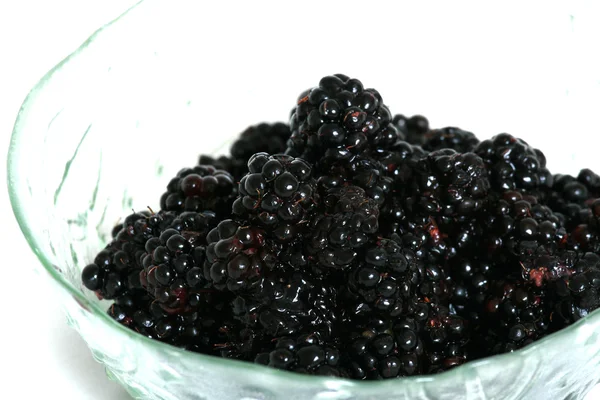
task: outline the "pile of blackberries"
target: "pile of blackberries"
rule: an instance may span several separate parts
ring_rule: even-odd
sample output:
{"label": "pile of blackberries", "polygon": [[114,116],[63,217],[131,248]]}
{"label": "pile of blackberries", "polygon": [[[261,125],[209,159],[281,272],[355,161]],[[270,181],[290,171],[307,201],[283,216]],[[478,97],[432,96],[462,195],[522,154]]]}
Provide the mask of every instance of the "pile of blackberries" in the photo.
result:
{"label": "pile of blackberries", "polygon": [[114,301],[107,312],[117,321],[142,335],[196,352],[305,373],[361,379],[379,379],[440,372],[478,358],[513,351],[582,319],[600,306],[600,177],[586,168],[577,177],[550,174],[543,152],[506,133],[481,141],[472,133],[453,127],[432,130],[424,116],[393,116],[377,90],[364,88],[361,82],[340,74],[323,78],[318,86],[300,94],[288,124],[261,124],[246,129],[232,147],[230,156],[201,156],[198,166],[181,170],[169,183],[160,201],[161,210],[131,214],[114,229],[113,239],[82,272],[83,285],[100,297]]}

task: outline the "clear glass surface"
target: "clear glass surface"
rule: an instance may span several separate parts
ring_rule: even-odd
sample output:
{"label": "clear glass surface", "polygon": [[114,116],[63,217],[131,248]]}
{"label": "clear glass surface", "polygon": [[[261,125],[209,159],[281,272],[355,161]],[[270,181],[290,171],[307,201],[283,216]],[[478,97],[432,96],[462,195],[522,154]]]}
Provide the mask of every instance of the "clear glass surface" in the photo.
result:
{"label": "clear glass surface", "polygon": [[[41,80],[27,97],[16,122],[9,152],[9,188],[13,208],[24,234],[41,263],[40,273],[52,280],[63,297],[68,320],[86,341],[96,359],[105,364],[108,376],[121,382],[135,398],[156,399],[524,399],[580,398],[600,380],[600,313],[596,313],[567,329],[516,352],[466,364],[443,374],[381,382],[364,382],[298,375],[259,366],[190,353],[143,337],[117,324],[105,314],[107,304],[82,288],[79,272],[108,239],[115,223],[133,209],[158,208],[157,202],[167,182],[181,167],[195,164],[198,154],[223,154],[236,133],[253,123],[286,119],[299,91],[316,83],[321,75],[340,72],[361,78],[367,85],[379,88],[393,112],[422,112],[433,117],[436,126],[458,123],[484,137],[505,129],[517,134],[536,126],[521,111],[528,103],[542,133],[553,125],[556,133],[570,120],[594,113],[573,106],[588,82],[584,73],[573,82],[563,70],[550,85],[543,74],[555,74],[552,65],[538,77],[525,63],[518,68],[531,75],[531,85],[517,88],[512,83],[496,79],[504,68],[514,68],[501,60],[512,52],[502,48],[481,49],[473,56],[468,44],[456,47],[457,55],[444,50],[446,44],[469,39],[470,32],[460,29],[460,21],[439,29],[448,35],[412,44],[425,28],[411,24],[410,17],[379,12],[379,24],[359,30],[352,41],[344,40],[343,26],[332,21],[325,39],[313,24],[289,26],[285,20],[271,20],[264,16],[247,18],[252,5],[241,5],[233,11],[223,7],[222,24],[215,23],[215,16],[198,11],[192,2],[166,2],[145,0],[100,30]],[[488,86],[453,79],[472,62],[491,71]],[[574,164],[566,165],[572,154],[568,148],[546,152],[551,166],[573,172]],[[531,102],[537,96],[546,97],[549,114],[563,107],[570,113],[563,119],[555,116],[554,125],[539,117],[545,112]],[[278,32],[294,30],[298,35],[286,48],[274,48]],[[341,11],[327,4],[319,5],[325,12],[342,13],[340,20],[352,18],[352,10]],[[297,21],[308,21],[311,11],[301,8]],[[534,137],[531,143],[545,150],[546,138]],[[570,48],[568,40],[559,35],[555,46]],[[368,57],[372,62],[351,64],[352,57]],[[572,54],[578,61],[586,58],[585,52]],[[227,29],[236,29],[237,35],[220,34]],[[418,47],[430,45],[432,50],[418,52]],[[568,99],[564,87],[574,88]],[[498,63],[485,57],[496,54]],[[598,90],[587,98],[598,99]],[[548,29],[546,35],[563,31]],[[566,18],[564,32],[570,29]],[[495,107],[481,107],[487,102]]]}

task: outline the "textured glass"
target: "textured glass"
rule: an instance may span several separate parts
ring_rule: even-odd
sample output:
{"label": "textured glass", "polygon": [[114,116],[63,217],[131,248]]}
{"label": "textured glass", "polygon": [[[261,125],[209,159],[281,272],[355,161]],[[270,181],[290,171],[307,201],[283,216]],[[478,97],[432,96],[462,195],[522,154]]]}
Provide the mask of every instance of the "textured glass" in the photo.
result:
{"label": "textured glass", "polygon": [[[342,72],[371,78],[374,87],[393,85],[387,104],[427,103],[419,84],[403,86],[392,79],[404,65],[408,71],[419,73],[418,59],[398,50],[400,61],[381,56],[393,51],[388,43],[394,43],[394,23],[400,16],[384,15],[375,39],[371,32],[361,32],[353,43],[319,42],[318,31],[299,32],[300,39],[285,49],[270,50],[269,43],[286,21],[270,21],[269,25],[244,22],[245,8],[231,13],[221,29],[240,29],[240,36],[221,35],[209,21],[213,16],[191,12],[190,3],[144,1],[96,33],[75,52],[46,75],[25,100],[14,129],[9,156],[9,185],[13,208],[26,238],[44,266],[38,270],[54,281],[63,298],[69,322],[83,337],[97,360],[105,364],[108,376],[122,383],[135,398],[156,399],[490,399],[544,399],[581,398],[600,378],[600,313],[596,313],[573,326],[517,352],[470,363],[443,374],[381,382],[363,382],[297,375],[248,364],[190,353],[142,337],[112,321],[105,313],[107,304],[81,288],[79,272],[108,239],[114,223],[133,209],[158,208],[157,200],[169,178],[182,166],[193,165],[199,153],[218,154],[226,150],[232,135],[254,122],[285,119],[299,90],[310,85],[323,74]],[[374,58],[372,69],[349,66],[343,55],[357,56],[357,48],[365,48],[361,56]],[[471,128],[482,126],[489,114],[473,115]],[[449,116],[461,109],[460,104],[446,100]],[[265,66],[263,70],[249,74],[245,72],[249,64]],[[491,100],[495,95],[491,90],[475,102]],[[432,64],[423,64],[423,74],[431,73]],[[503,130],[517,123],[507,117]],[[327,68],[310,59],[327,59]],[[334,45],[342,47],[328,59]],[[448,79],[448,85],[465,86]]]}

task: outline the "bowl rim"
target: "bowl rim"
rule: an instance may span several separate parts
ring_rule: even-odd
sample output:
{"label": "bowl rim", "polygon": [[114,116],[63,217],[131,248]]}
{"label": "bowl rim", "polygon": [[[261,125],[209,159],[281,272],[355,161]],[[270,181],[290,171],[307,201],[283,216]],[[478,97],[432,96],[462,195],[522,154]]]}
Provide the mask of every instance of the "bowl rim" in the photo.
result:
{"label": "bowl rim", "polygon": [[47,255],[40,251],[40,246],[26,217],[26,211],[19,201],[20,193],[25,193],[25,185],[17,172],[18,157],[23,146],[20,139],[21,126],[30,107],[35,106],[37,96],[57,72],[79,54],[86,51],[105,31],[115,24],[119,24],[143,4],[153,2],[149,0],[140,0],[112,20],[103,25],[95,31],[76,49],[45,74],[29,92],[22,103],[12,130],[7,159],[7,181],[10,203],[19,226],[26,240],[45,270],[63,293],[72,296],[68,301],[73,301],[118,335],[122,335],[128,339],[172,356],[196,360],[208,366],[212,365],[231,368],[238,371],[258,373],[273,379],[298,384],[346,389],[351,389],[359,393],[369,394],[375,389],[379,390],[407,388],[429,382],[451,382],[466,376],[477,376],[477,371],[483,366],[495,364],[501,365],[528,357],[530,353],[542,351],[547,346],[551,346],[562,338],[575,334],[587,325],[600,323],[600,309],[564,329],[551,334],[523,348],[510,353],[496,355],[477,360],[471,361],[447,371],[433,375],[408,376],[384,381],[363,381],[334,377],[313,376],[284,371],[248,362],[217,357],[188,351],[138,334],[115,321],[97,304],[88,299],[56,270]]}

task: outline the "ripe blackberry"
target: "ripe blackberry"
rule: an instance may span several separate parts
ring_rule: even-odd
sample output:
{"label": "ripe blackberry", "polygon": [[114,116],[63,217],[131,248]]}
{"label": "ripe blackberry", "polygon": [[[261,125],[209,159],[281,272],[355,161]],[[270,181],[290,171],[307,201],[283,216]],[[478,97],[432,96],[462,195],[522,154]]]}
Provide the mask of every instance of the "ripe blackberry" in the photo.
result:
{"label": "ripe blackberry", "polygon": [[399,133],[391,123],[391,115],[389,109],[385,106],[379,93],[373,89],[365,89],[360,81],[340,74],[322,78],[318,86],[301,94],[296,107],[292,112],[290,120],[291,135],[286,153],[296,157],[301,157],[309,162],[316,163],[316,169],[320,172],[325,172],[332,163],[348,161],[357,155],[377,149],[385,149],[396,141]]}
{"label": "ripe blackberry", "polygon": [[139,274],[142,268],[142,258],[144,254],[144,246],[147,240],[158,235],[175,219],[175,213],[162,211],[153,215],[148,212],[134,213],[125,218],[124,222],[119,225],[120,229],[111,242],[95,256],[93,263],[86,266],[82,271],[82,283],[86,288],[95,292],[97,296],[106,299],[114,299],[126,293],[130,289],[140,289]]}
{"label": "ripe blackberry", "polygon": [[234,178],[239,181],[242,177],[248,173],[248,162],[253,155],[257,153],[280,154],[284,153],[287,147],[287,142],[290,136],[290,127],[286,124],[279,122],[273,124],[263,123],[249,127],[243,131],[232,145],[230,149]]}
{"label": "ripe blackberry", "polygon": [[213,229],[209,233],[207,237],[206,260],[204,264],[204,277],[211,282],[219,290],[228,290],[233,292],[244,291],[260,291],[262,287],[265,273],[277,266],[276,252],[266,240],[265,232],[257,227],[240,225],[232,220],[223,220]]}
{"label": "ripe blackberry", "polygon": [[249,173],[241,179],[239,186],[239,196],[233,204],[233,214],[238,219],[263,228],[268,237],[281,242],[288,242],[296,238],[305,224],[308,213],[315,207],[318,201],[318,196],[316,192],[316,182],[312,177],[311,167],[303,160],[284,155],[269,156],[265,153],[257,153],[251,157],[248,163]]}
{"label": "ripe blackberry", "polygon": [[345,377],[347,373],[340,366],[341,355],[335,344],[324,341],[319,334],[314,334],[308,333],[295,336],[288,336],[280,338],[265,351],[258,354],[255,359],[255,363],[266,365],[271,367],[305,374],[330,376]]}
{"label": "ripe blackberry", "polygon": [[171,224],[169,228],[161,232],[160,236],[149,239],[145,245],[145,254],[142,259],[143,270],[139,272],[141,284],[156,301],[169,313],[175,313],[197,309],[203,305],[210,293],[215,291],[203,275],[206,247],[206,237],[209,231],[217,225],[216,215],[212,212],[197,213],[193,212],[182,212]]}
{"label": "ripe blackberry", "polygon": [[459,153],[463,153],[472,152],[479,143],[479,141],[473,133],[454,127],[446,127],[446,128],[431,130],[424,134],[424,140],[422,144],[423,149],[429,151],[434,151],[444,149],[452,149]]}
{"label": "ripe blackberry", "polygon": [[577,176],[577,180],[585,185],[591,197],[596,198],[600,198],[600,177],[596,173],[591,170],[586,168],[581,170]]}
{"label": "ripe blackberry", "polygon": [[550,311],[550,322],[553,330],[560,329],[571,324],[588,315],[592,312],[600,307],[600,256],[596,253],[587,252],[573,257],[573,267],[568,274],[564,274],[557,279],[549,282],[547,292],[552,301]]}
{"label": "ripe blackberry", "polygon": [[422,369],[422,346],[415,331],[400,331],[399,335],[402,341],[400,346],[393,334],[384,332],[382,333],[368,328],[361,331],[355,331],[350,334],[345,345],[344,352],[348,360],[344,363],[351,378],[362,380],[366,379],[373,380],[386,379],[419,374]]}
{"label": "ripe blackberry", "polygon": [[473,336],[475,340],[471,349],[477,359],[482,356],[513,351],[525,346],[546,335],[549,329],[549,316],[545,313],[546,291],[531,284],[522,282],[518,280],[501,279],[491,282],[489,293],[480,307],[480,322],[476,332]]}
{"label": "ripe blackberry", "polygon": [[398,114],[393,117],[392,123],[397,129],[400,135],[399,138],[406,141],[412,145],[421,146],[426,142],[425,134],[430,131],[430,128],[428,119],[420,115],[415,115],[409,118],[408,118],[401,114]]}
{"label": "ripe blackberry", "polygon": [[490,188],[490,184],[485,166],[482,159],[473,153],[458,153],[452,149],[436,150],[430,153],[416,164],[415,181],[415,195],[420,197],[419,206],[423,208],[425,212],[431,215],[439,215],[445,217],[463,217],[472,215],[480,211],[483,207]]}
{"label": "ripe blackberry", "polygon": [[214,343],[220,343],[230,340],[232,333],[230,323],[226,320],[228,312],[226,301],[214,298],[209,307],[192,311],[181,312],[176,314],[168,313],[145,293],[126,299],[125,297],[118,300],[108,308],[108,315],[121,324],[147,337],[200,353],[215,355],[220,354],[215,349]]}
{"label": "ripe blackberry", "polygon": [[328,169],[328,171],[321,174],[318,179],[318,186],[320,195],[325,195],[331,189],[341,188],[345,186],[355,186],[365,190],[366,195],[375,201],[379,205],[383,205],[393,186],[393,178],[386,176],[384,164],[373,158],[360,156],[342,164],[335,164]]}
{"label": "ripe blackberry", "polygon": [[226,155],[222,155],[215,158],[215,157],[207,155],[201,155],[199,158],[198,165],[208,165],[212,166],[218,170],[223,170],[229,173],[233,176],[235,181],[239,181],[240,177],[236,174],[236,170],[234,167],[233,161],[231,157]]}
{"label": "ripe blackberry", "polygon": [[194,167],[182,169],[167,185],[167,191],[161,196],[160,203],[161,209],[165,210],[179,212],[184,211],[193,211],[197,212],[206,211],[213,211],[221,218],[230,216],[232,203],[236,195],[236,190],[233,177],[228,172],[221,170],[209,165],[198,165]]}
{"label": "ripe blackberry", "polygon": [[569,175],[556,174],[553,178],[553,184],[551,189],[547,191],[545,201],[554,212],[561,215],[567,230],[571,231],[581,224],[586,224],[591,216],[591,209],[589,207],[595,198],[588,189],[585,182],[582,182],[578,179]]}
{"label": "ripe blackberry", "polygon": [[305,236],[306,250],[309,259],[316,263],[320,272],[327,273],[333,270],[346,268],[354,262],[360,249],[374,239],[378,229],[378,220],[379,210],[375,201],[367,196],[361,188],[350,186],[329,190],[322,203],[312,216]]}
{"label": "ripe blackberry", "polygon": [[410,306],[410,302],[417,294],[417,285],[421,283],[422,277],[425,273],[424,267],[410,250],[404,249],[395,241],[388,239],[381,239],[368,247],[357,266],[348,272],[347,281],[347,292],[358,314],[371,316],[377,313],[386,316],[396,317],[406,312]]}
{"label": "ripe blackberry", "polygon": [[560,219],[546,206],[537,203],[536,198],[529,196],[523,196],[520,192],[508,191],[490,203],[489,212],[483,223],[490,227],[485,239],[485,244],[489,253],[493,255],[509,259],[513,256],[530,255],[534,253],[539,246],[544,246],[550,250],[560,247],[566,235],[566,231],[562,225]]}
{"label": "ripe blackberry", "polygon": [[337,328],[338,315],[337,310],[337,292],[335,288],[321,283],[305,273],[295,270],[291,265],[286,268],[281,268],[265,277],[261,291],[239,293],[232,303],[235,318],[246,326],[269,337],[275,337],[283,335],[291,335],[309,329],[320,331],[324,337],[330,337],[334,335]]}
{"label": "ripe blackberry", "polygon": [[[421,306],[415,315],[418,316],[417,321],[421,321],[425,314],[424,310],[428,309],[427,317],[424,322],[420,337],[423,343],[425,361],[423,362],[424,372],[429,373],[436,373],[444,371],[463,364],[470,359],[469,344],[471,336],[469,322],[460,316],[452,314],[447,306],[433,304],[425,299],[423,304],[428,307]],[[395,329],[397,333],[400,327],[406,329],[406,323],[396,323]]]}
{"label": "ripe blackberry", "polygon": [[491,180],[492,188],[498,191],[513,190],[523,191],[541,196],[546,189],[552,186],[552,176],[546,168],[546,159],[542,152],[531,147],[524,141],[506,133],[502,133],[479,143],[473,151],[481,157],[488,167]]}

